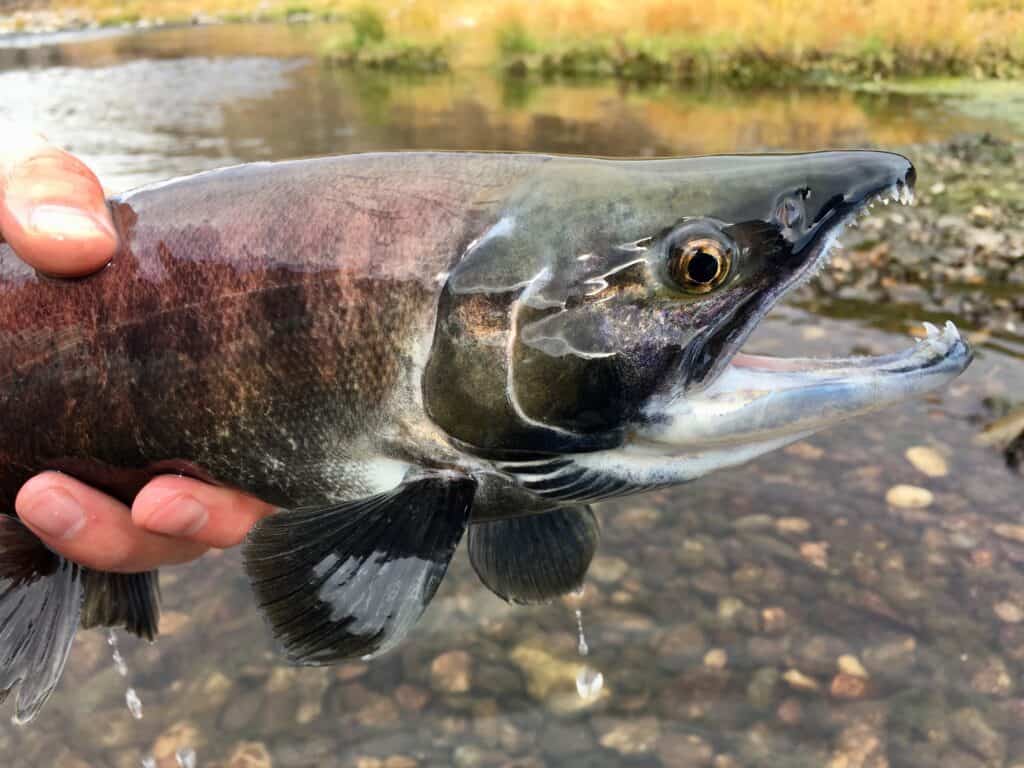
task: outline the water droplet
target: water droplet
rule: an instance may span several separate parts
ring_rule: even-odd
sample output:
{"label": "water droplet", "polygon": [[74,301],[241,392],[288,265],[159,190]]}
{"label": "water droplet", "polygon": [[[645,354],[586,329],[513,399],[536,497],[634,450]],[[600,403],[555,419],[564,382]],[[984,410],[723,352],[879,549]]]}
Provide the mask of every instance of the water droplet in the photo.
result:
{"label": "water droplet", "polygon": [[179,768],[196,768],[197,762],[195,749],[188,747],[177,750],[175,755]]}
{"label": "water droplet", "polygon": [[582,611],[576,608],[575,612],[578,634],[578,640],[577,649],[580,656],[587,656],[589,653],[589,647],[585,638],[582,620]]}
{"label": "water droplet", "polygon": [[141,764],[142,768],[157,768],[157,764],[155,758],[151,756],[147,756],[142,759]]}
{"label": "water droplet", "polygon": [[581,584],[580,586],[574,589],[569,593],[571,597],[578,599],[582,599],[585,594],[585,584]]}
{"label": "water droplet", "polygon": [[107,635],[107,642],[109,646],[116,648],[118,643],[117,637],[114,629],[109,629]]}
{"label": "water droplet", "polygon": [[577,675],[576,684],[578,695],[585,700],[592,700],[597,698],[600,694],[603,688],[604,679],[602,673],[588,666],[583,666]]}
{"label": "water droplet", "polygon": [[128,672],[127,666],[125,661],[119,650],[115,648],[112,656],[116,669],[120,676],[125,677],[127,676]]}
{"label": "water droplet", "polygon": [[128,688],[125,695],[125,700],[129,711],[134,719],[139,720],[143,718],[142,703],[134,688]]}

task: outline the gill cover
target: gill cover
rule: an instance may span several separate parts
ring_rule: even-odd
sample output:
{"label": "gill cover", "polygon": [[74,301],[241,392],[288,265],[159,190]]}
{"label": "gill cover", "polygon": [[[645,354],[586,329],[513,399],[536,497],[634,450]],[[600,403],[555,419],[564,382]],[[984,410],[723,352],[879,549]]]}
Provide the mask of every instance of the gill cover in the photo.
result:
{"label": "gill cover", "polygon": [[[477,454],[492,456],[535,452],[562,453],[610,448],[621,443],[622,428],[647,397],[658,372],[671,365],[674,349],[655,338],[643,343],[637,330],[625,326],[626,317],[604,305],[618,290],[634,293],[630,305],[649,292],[645,247],[635,242],[651,236],[627,196],[608,196],[605,191],[622,186],[617,169],[594,161],[559,159],[546,163],[531,182],[508,199],[499,218],[470,244],[449,277],[441,298],[433,345],[424,380],[424,401],[429,414],[448,434]],[[646,349],[642,358],[627,353],[639,344]]]}

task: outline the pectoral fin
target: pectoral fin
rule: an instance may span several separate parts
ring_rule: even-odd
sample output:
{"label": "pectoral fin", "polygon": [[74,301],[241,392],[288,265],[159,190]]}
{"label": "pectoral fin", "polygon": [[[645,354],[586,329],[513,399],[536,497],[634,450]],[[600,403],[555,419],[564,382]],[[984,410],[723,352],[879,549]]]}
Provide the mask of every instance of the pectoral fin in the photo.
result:
{"label": "pectoral fin", "polygon": [[596,518],[589,506],[579,505],[523,517],[477,523],[470,527],[469,552],[473,567],[486,586],[506,601],[521,604],[545,603],[581,587],[599,540],[599,526]]}
{"label": "pectoral fin", "polygon": [[408,480],[391,491],[324,509],[282,512],[263,519],[251,532],[244,550],[245,566],[260,605],[291,662],[314,665],[379,653],[399,643],[425,610],[440,583],[467,524],[476,483],[469,478],[437,475]]}

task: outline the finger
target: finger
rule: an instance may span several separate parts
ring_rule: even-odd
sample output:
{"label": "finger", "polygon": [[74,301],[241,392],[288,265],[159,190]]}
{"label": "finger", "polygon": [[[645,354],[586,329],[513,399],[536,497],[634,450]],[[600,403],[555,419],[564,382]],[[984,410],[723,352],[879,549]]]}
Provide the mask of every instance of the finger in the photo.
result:
{"label": "finger", "polygon": [[0,148],[0,234],[21,258],[44,273],[57,276],[80,276],[92,273],[110,261],[118,248],[118,238],[102,188],[95,174],[74,156],[48,143],[41,137],[0,119],[0,135],[5,136]]}
{"label": "finger", "polygon": [[208,548],[198,542],[173,538],[142,530],[133,524],[128,507],[68,476],[53,472],[46,472],[31,479],[20,489],[15,505],[19,518],[53,550],[69,560],[100,571],[137,572],[153,569],[162,565],[185,562],[198,557]]}
{"label": "finger", "polygon": [[138,493],[132,507],[132,517],[136,525],[150,532],[183,537],[213,547],[226,548],[240,544],[254,524],[274,511],[274,507],[256,498],[234,490],[211,485],[189,478],[178,476],[162,476],[153,480]]}

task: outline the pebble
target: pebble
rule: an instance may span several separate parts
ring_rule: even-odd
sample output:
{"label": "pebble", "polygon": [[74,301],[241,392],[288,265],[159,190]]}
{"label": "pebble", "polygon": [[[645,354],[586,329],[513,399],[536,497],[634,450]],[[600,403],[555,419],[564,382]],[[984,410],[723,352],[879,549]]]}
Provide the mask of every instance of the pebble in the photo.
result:
{"label": "pebble", "polygon": [[835,746],[826,768],[888,768],[889,764],[883,736],[875,726],[869,722],[857,721],[845,727],[838,735]]}
{"label": "pebble", "polygon": [[602,734],[599,739],[601,746],[625,756],[641,755],[651,752],[656,745],[660,734],[660,727],[658,719],[654,717],[642,717],[627,721],[614,721],[602,724],[603,718],[599,719],[595,725],[598,732]]}
{"label": "pebble", "polygon": [[840,673],[833,677],[829,687],[829,691],[831,696],[838,699],[853,700],[858,700],[863,698],[867,695],[868,689],[868,681],[863,677],[851,675],[843,673]]}
{"label": "pebble", "polygon": [[657,754],[663,765],[675,768],[702,768],[710,765],[714,755],[714,748],[706,739],[694,734],[668,733],[660,736],[657,746]]}
{"label": "pebble", "polygon": [[626,574],[629,570],[629,565],[624,558],[598,555],[592,562],[588,571],[588,576],[599,582],[609,584],[619,582]]}
{"label": "pebble", "polygon": [[662,515],[661,511],[654,507],[637,504],[622,511],[612,519],[612,525],[617,528],[624,529],[646,530],[651,528],[658,523]]}
{"label": "pebble", "polygon": [[444,653],[435,658],[431,665],[431,682],[435,690],[450,693],[463,693],[469,691],[471,687],[471,673],[472,659],[467,652],[459,650]]}
{"label": "pebble", "polygon": [[232,751],[224,768],[273,768],[272,758],[265,744],[258,742],[239,742]]}
{"label": "pebble", "polygon": [[837,660],[837,668],[843,674],[850,676],[868,679],[868,673],[859,659],[854,654],[841,654]]}
{"label": "pebble", "polygon": [[790,668],[784,673],[782,678],[789,686],[795,690],[806,692],[815,692],[821,689],[820,683],[813,678],[794,668]]}
{"label": "pebble", "polygon": [[769,606],[762,609],[761,614],[762,625],[765,632],[769,634],[782,634],[790,627],[791,623],[790,617],[785,608],[778,606]]}
{"label": "pebble", "polygon": [[746,696],[751,705],[759,709],[767,709],[774,703],[776,690],[780,677],[778,670],[773,667],[762,667],[755,671],[746,689]]}
{"label": "pebble", "polygon": [[1020,543],[1024,543],[1024,525],[1003,523],[997,524],[992,528],[995,534],[1001,538]]}
{"label": "pebble", "polygon": [[994,613],[1003,623],[1017,624],[1024,620],[1024,610],[1018,604],[1008,601],[1002,601],[994,605]]}
{"label": "pebble", "polygon": [[820,459],[825,455],[825,451],[817,446],[805,441],[800,441],[787,446],[784,450],[786,454],[810,461],[816,461]]}
{"label": "pebble", "polygon": [[159,735],[153,744],[150,752],[159,764],[168,761],[174,761],[176,753],[180,750],[189,749],[198,749],[205,740],[202,736],[202,731],[196,724],[186,721],[182,721],[174,724]]}
{"label": "pebble", "polygon": [[776,715],[780,722],[788,726],[797,726],[803,719],[803,706],[798,698],[790,697],[786,697],[780,704],[776,711]]}
{"label": "pebble", "polygon": [[548,710],[560,714],[575,712],[593,707],[610,695],[609,685],[604,685],[598,695],[588,698],[581,697],[577,690],[577,678],[585,666],[577,660],[567,661],[555,656],[538,641],[517,645],[510,653],[510,657],[521,670],[526,680],[527,691],[533,699],[543,704]]}
{"label": "pebble", "polygon": [[169,636],[177,634],[190,623],[191,619],[189,615],[182,612],[174,611],[165,611],[161,613],[159,620],[159,632],[161,636]]}
{"label": "pebble", "polygon": [[931,447],[919,445],[908,448],[905,453],[907,460],[918,470],[929,477],[935,478],[947,476],[949,471],[947,460],[937,451]]}
{"label": "pebble", "polygon": [[828,568],[828,557],[829,543],[825,541],[808,542],[800,543],[799,551],[803,559],[815,567],[824,570]]}
{"label": "pebble", "polygon": [[658,640],[657,649],[662,661],[670,659],[681,659],[684,665],[688,662],[702,657],[707,647],[707,637],[703,630],[695,623],[688,623],[674,626],[665,631]]}
{"label": "pebble", "polygon": [[908,674],[916,659],[916,640],[911,636],[904,637],[885,642],[866,648],[862,654],[865,668],[871,673],[897,678],[902,678]]}
{"label": "pebble", "polygon": [[886,494],[886,501],[889,505],[897,508],[920,509],[930,506],[934,500],[934,495],[927,489],[917,486],[901,484],[891,487]]}
{"label": "pebble", "polygon": [[1001,734],[989,723],[978,709],[970,707],[957,710],[952,717],[952,732],[956,741],[968,751],[985,759],[1002,764],[1005,758],[1006,750],[1006,738]]}
{"label": "pebble", "polygon": [[734,526],[737,530],[744,531],[761,531],[770,529],[775,522],[771,515],[764,514],[755,514],[742,517],[734,521]]}
{"label": "pebble", "polygon": [[706,653],[703,660],[704,666],[713,669],[720,670],[725,668],[728,663],[728,654],[724,649],[718,648],[713,648]]}
{"label": "pebble", "polygon": [[426,706],[430,699],[430,694],[422,688],[408,684],[401,684],[395,690],[394,694],[399,707],[410,712],[419,712]]}
{"label": "pebble", "polygon": [[793,535],[803,535],[809,532],[811,525],[809,521],[801,517],[782,517],[775,521],[775,527],[778,532],[782,534]]}
{"label": "pebble", "polygon": [[971,678],[971,686],[975,691],[989,696],[1004,697],[1010,694],[1013,690],[1014,682],[1007,665],[1003,659],[994,655],[985,658],[980,666]]}

